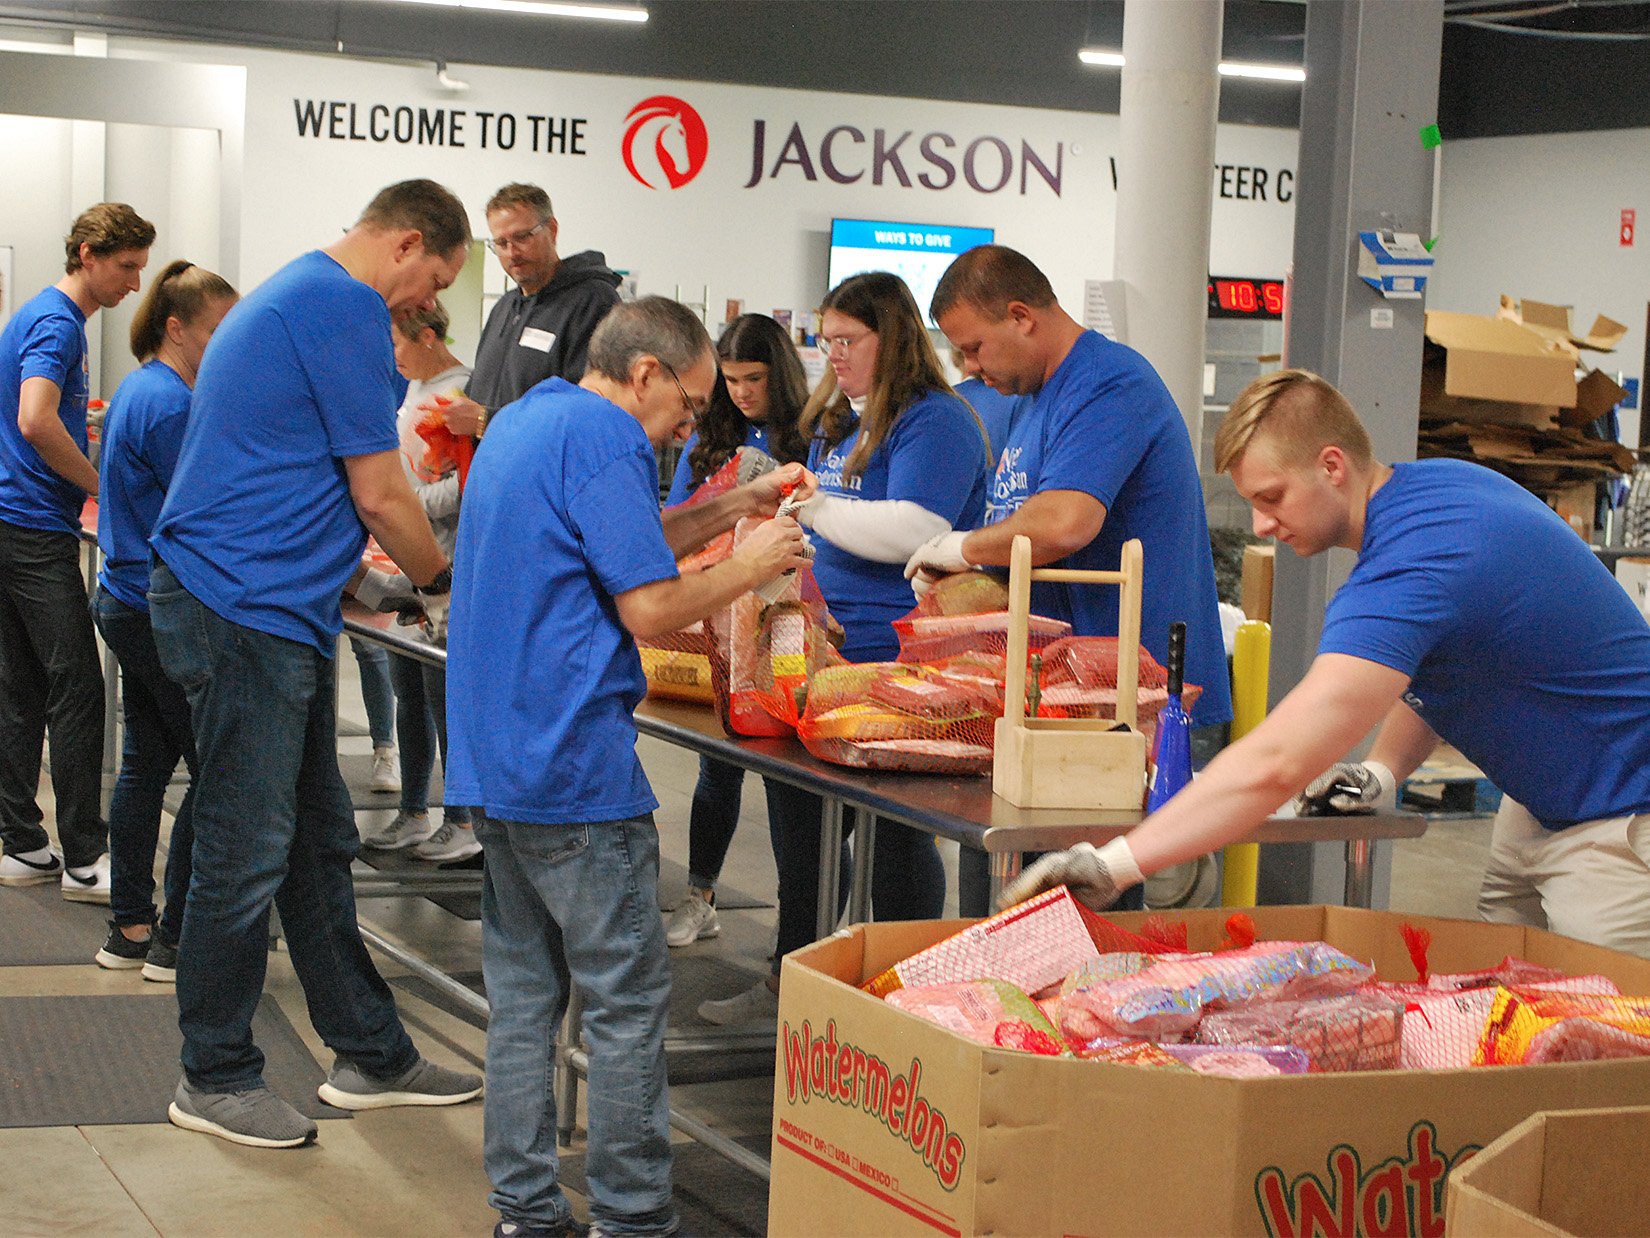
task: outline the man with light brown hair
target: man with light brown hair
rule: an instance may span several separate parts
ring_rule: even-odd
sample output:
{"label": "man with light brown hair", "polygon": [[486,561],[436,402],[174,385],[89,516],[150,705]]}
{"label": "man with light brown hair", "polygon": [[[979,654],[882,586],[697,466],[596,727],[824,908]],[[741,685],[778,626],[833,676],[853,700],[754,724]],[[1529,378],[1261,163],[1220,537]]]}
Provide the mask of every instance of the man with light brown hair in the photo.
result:
{"label": "man with light brown hair", "polygon": [[487,417],[543,381],[556,376],[576,384],[584,374],[590,335],[619,298],[616,290],[620,279],[598,251],[586,251],[563,258],[557,252],[559,225],[548,194],[536,184],[512,183],[498,190],[484,208],[490,237],[486,242],[515,286],[503,295],[489,313],[477,350],[467,395],[443,406],[448,425],[456,434],[484,434]]}
{"label": "man with light brown hair", "polygon": [[[1338,546],[1358,552],[1359,562],[1327,608],[1318,655],[1305,677],[1255,730],[1215,759],[1197,780],[1126,836],[1097,849],[1085,844],[1040,860],[1003,894],[1008,903],[1061,883],[1097,909],[1152,872],[1241,838],[1297,793],[1302,813],[1371,811],[1445,738],[1504,791],[1479,904],[1484,919],[1532,925],[1650,958],[1650,626],[1600,562],[1555,513],[1507,478],[1471,462],[1437,459],[1387,466],[1374,459],[1368,435],[1341,394],[1317,375],[1286,370],[1255,380],[1230,407],[1216,438],[1216,463],[1253,507],[1253,530],[1307,556]],[[1377,723],[1381,728],[1365,761],[1342,759]]]}
{"label": "man with light brown hair", "polygon": [[[65,276],[20,307],[0,335],[0,842],[0,886],[60,882],[66,900],[109,903],[110,867],[99,803],[105,690],[80,565],[80,513],[87,496],[98,494],[98,474],[88,457],[87,415],[90,391],[85,324],[99,309],[112,308],[137,288],[157,231],[128,204],[100,202],[78,216],[65,240]],[[60,851],[51,847],[37,800],[43,742],[49,732]]]}

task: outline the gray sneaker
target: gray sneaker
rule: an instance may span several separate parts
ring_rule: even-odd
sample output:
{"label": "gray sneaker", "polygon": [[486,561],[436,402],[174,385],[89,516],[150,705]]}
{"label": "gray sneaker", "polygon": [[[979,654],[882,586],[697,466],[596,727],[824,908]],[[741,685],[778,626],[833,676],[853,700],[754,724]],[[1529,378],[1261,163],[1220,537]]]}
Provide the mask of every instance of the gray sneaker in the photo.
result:
{"label": "gray sneaker", "polygon": [[397,850],[414,846],[430,838],[437,830],[431,822],[428,813],[413,813],[401,811],[387,824],[363,834],[362,842],[365,847],[381,850]]}
{"label": "gray sneaker", "polygon": [[150,940],[141,975],[144,980],[160,983],[175,983],[178,952],[176,944],[170,944],[163,940],[157,930]]}
{"label": "gray sneaker", "polygon": [[438,1106],[462,1103],[480,1095],[484,1089],[482,1076],[446,1069],[421,1057],[414,1065],[397,1077],[387,1080],[373,1078],[345,1059],[339,1058],[328,1078],[318,1089],[319,1098],[330,1105],[349,1110],[363,1110],[399,1106]]}
{"label": "gray sneaker", "polygon": [[281,1148],[304,1146],[316,1141],[318,1127],[267,1087],[260,1087],[237,1093],[210,1093],[193,1089],[185,1078],[180,1080],[168,1111],[169,1121],[183,1129],[214,1135],[232,1142],[252,1147]]}

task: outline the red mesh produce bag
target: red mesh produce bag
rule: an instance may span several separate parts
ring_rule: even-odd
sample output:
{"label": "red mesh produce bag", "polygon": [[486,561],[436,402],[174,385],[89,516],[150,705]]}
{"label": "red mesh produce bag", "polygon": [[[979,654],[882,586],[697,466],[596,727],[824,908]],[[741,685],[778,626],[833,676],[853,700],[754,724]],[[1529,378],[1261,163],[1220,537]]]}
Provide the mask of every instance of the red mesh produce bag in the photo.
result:
{"label": "red mesh produce bag", "polygon": [[795,730],[808,750],[819,759],[848,766],[929,773],[982,774],[991,770],[994,722],[1002,711],[988,712],[982,695],[925,667],[891,663],[844,664],[816,673],[810,684],[805,710]]}
{"label": "red mesh produce bag", "polygon": [[[1470,1067],[1485,1034],[1497,988],[1493,980],[1488,987],[1461,987],[1379,984],[1369,985],[1362,991],[1404,1002],[1404,1019],[1399,1062],[1404,1069],[1453,1069]],[[1619,995],[1613,982],[1602,976],[1566,977],[1528,986],[1531,992]],[[1459,977],[1433,977],[1434,981],[1455,979]]]}
{"label": "red mesh produce bag", "polygon": [[1496,989],[1483,1037],[1474,1059],[1474,1065],[1503,1065],[1611,1057],[1650,1056],[1650,997],[1633,997],[1551,993],[1503,988]]}
{"label": "red mesh produce bag", "polygon": [[1238,1009],[1206,1015],[1196,1029],[1198,1043],[1226,1045],[1291,1045],[1304,1051],[1314,1072],[1394,1069],[1399,1065],[1401,1033],[1405,1023],[1402,1003],[1381,996],[1359,993],[1325,1000],[1256,1002]]}
{"label": "red mesh produce bag", "polygon": [[[1041,653],[1039,717],[1116,718],[1118,641],[1116,637],[1067,636],[1050,643]],[[1142,644],[1139,648],[1137,715],[1139,725],[1149,736],[1157,715],[1168,701],[1167,671]],[[1202,693],[1201,685],[1185,684],[1182,696],[1183,706],[1189,710]]]}

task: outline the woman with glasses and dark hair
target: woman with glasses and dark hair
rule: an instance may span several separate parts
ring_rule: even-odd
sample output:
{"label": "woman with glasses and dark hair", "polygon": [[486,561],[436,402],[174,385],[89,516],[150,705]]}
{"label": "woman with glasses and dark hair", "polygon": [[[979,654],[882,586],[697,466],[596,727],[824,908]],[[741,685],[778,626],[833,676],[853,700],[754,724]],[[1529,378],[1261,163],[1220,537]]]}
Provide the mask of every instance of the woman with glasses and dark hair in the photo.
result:
{"label": "woman with glasses and dark hair", "polygon": [[[805,373],[789,336],[779,323],[765,314],[740,315],[724,329],[715,346],[721,371],[709,407],[698,421],[696,433],[683,448],[666,506],[683,502],[743,446],[755,447],[783,463],[806,463],[809,445],[797,426],[808,397]],[[720,933],[713,892],[737,825],[741,807],[743,769],[703,756],[690,810],[689,892],[672,914],[666,932],[667,945],[677,948]]]}
{"label": "woman with glasses and dark hair", "polygon": [[[972,409],[951,391],[917,305],[903,280],[888,272],[853,275],[831,291],[822,305],[821,338],[831,366],[802,413],[801,431],[810,438],[809,468],[818,476],[819,492],[796,513],[815,544],[814,575],[833,615],[845,629],[844,656],[857,662],[893,660],[899,649],[892,622],[910,611],[913,601],[903,564],[924,541],[956,527],[972,528],[982,521],[990,466],[984,432]],[[701,1016],[717,1024],[769,1021],[777,1014],[778,959],[814,939],[822,807],[816,795],[770,780],[767,788],[771,830],[779,879],[779,940],[772,976],[745,993],[700,1005]],[[933,837],[893,822],[878,822],[871,881],[874,916],[879,920],[933,919],[943,912],[946,876]],[[840,890],[849,887],[845,848]]]}

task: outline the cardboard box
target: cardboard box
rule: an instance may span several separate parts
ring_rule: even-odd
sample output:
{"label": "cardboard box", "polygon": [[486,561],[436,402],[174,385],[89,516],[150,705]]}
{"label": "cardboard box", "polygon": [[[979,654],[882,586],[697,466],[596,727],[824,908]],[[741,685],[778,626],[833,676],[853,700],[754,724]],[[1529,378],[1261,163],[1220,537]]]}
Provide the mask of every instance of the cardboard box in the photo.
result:
{"label": "cardboard box", "polygon": [[1627,592],[1640,612],[1650,619],[1650,557],[1624,557],[1617,559],[1614,572],[1617,580]]}
{"label": "cardboard box", "polygon": [[1597,483],[1593,481],[1584,481],[1562,487],[1551,492],[1547,496],[1549,505],[1586,541],[1591,543],[1597,506]]}
{"label": "cardboard box", "polygon": [[1569,307],[1528,300],[1517,300],[1502,293],[1497,317],[1520,324],[1565,349],[1578,358],[1581,349],[1611,353],[1628,332],[1627,326],[1598,314],[1591,329],[1584,335],[1578,335],[1572,330]]}
{"label": "cardboard box", "polygon": [[[965,921],[858,925],[785,958],[780,1007],[780,1046],[776,1062],[769,1230],[774,1235],[1443,1233],[1445,1175],[1517,1123],[1542,1110],[1650,1103],[1650,1060],[1631,1060],[1428,1072],[1408,1071],[1229,1079],[1027,1055],[983,1046],[889,1006],[855,986],[963,926]],[[1531,929],[1331,907],[1261,907],[1251,913],[1263,939],[1326,940],[1400,982],[1416,978],[1398,928],[1407,921],[1432,931],[1431,965],[1439,973],[1491,967],[1510,953],[1575,974],[1603,973],[1629,993],[1650,994],[1650,962]],[[1211,948],[1221,940],[1228,911],[1185,912],[1192,948]],[[1118,914],[1115,922],[1136,927],[1142,915]]]}
{"label": "cardboard box", "polygon": [[1576,408],[1562,411],[1559,415],[1560,424],[1567,427],[1578,428],[1605,416],[1620,402],[1628,398],[1628,391],[1599,370],[1590,370],[1577,384]]}
{"label": "cardboard box", "polygon": [[1244,550],[1240,588],[1240,605],[1248,619],[1269,622],[1271,618],[1276,546],[1271,544],[1246,546]]}
{"label": "cardboard box", "polygon": [[[1575,358],[1568,350],[1521,325],[1504,319],[1429,310],[1426,314],[1427,368],[1443,367],[1442,396],[1458,398],[1573,408],[1576,403]],[[1423,382],[1423,395],[1433,385]],[[1462,419],[1452,410],[1448,415]]]}
{"label": "cardboard box", "polygon": [[1553,1235],[1642,1235],[1650,1225],[1650,1178],[1644,1171],[1650,1160],[1650,1108],[1632,1107],[1536,1114],[1494,1142],[1448,1180],[1446,1228],[1454,1238],[1520,1238]]}

